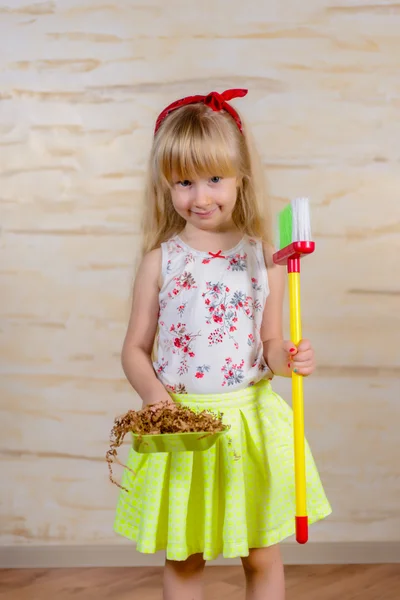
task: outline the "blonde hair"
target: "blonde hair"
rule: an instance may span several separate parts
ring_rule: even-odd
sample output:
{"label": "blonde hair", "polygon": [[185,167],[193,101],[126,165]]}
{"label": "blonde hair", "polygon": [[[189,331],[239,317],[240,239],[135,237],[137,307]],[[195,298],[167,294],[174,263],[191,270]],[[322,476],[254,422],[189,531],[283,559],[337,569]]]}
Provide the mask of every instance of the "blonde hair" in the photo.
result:
{"label": "blonde hair", "polygon": [[166,240],[183,230],[186,222],[174,209],[171,198],[172,173],[182,179],[192,180],[198,177],[208,177],[216,175],[224,177],[236,176],[239,182],[236,202],[232,217],[235,224],[242,232],[271,243],[269,205],[261,162],[252,139],[244,126],[241,134],[234,119],[224,111],[217,112],[201,103],[181,107],[166,117],[155,136],[151,151],[148,168],[143,229],[144,233],[142,248],[142,254],[159,247]]}

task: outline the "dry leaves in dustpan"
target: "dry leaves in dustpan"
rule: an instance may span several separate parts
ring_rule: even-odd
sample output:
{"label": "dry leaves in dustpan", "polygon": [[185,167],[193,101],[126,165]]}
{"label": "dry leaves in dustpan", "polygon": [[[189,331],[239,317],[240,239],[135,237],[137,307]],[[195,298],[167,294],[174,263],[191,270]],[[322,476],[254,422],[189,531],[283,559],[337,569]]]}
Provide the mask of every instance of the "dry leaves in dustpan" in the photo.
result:
{"label": "dry leaves in dustpan", "polygon": [[189,408],[179,404],[161,403],[156,406],[148,406],[139,411],[129,411],[121,417],[115,419],[110,436],[110,447],[106,455],[110,476],[110,481],[126,491],[119,483],[114,480],[112,470],[112,462],[125,466],[117,459],[117,450],[122,444],[126,434],[131,433],[140,435],[202,432],[210,434],[225,430],[221,414],[216,415],[207,411],[195,412]]}

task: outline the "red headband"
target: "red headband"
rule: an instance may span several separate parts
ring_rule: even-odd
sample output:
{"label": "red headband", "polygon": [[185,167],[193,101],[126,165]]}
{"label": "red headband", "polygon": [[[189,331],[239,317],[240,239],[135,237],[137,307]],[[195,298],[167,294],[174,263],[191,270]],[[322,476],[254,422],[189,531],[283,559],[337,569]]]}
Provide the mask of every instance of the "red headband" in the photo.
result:
{"label": "red headband", "polygon": [[242,131],[242,124],[238,114],[235,110],[227,101],[236,98],[245,96],[249,91],[245,89],[231,89],[224,91],[221,95],[217,92],[212,92],[206,96],[198,95],[186,97],[172,103],[163,110],[158,117],[156,122],[154,134],[156,134],[163,120],[173,111],[183,106],[198,103],[203,103],[214,111],[219,111],[224,110],[230,114],[235,121],[241,133]]}

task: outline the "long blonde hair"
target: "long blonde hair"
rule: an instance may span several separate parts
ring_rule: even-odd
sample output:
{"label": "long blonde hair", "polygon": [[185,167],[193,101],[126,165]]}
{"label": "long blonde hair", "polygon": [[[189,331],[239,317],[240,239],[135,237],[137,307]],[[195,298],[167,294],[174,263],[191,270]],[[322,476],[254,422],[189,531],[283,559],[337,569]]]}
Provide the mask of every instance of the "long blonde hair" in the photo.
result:
{"label": "long blonde hair", "polygon": [[261,163],[253,141],[244,126],[241,134],[232,116],[223,111],[217,112],[201,103],[181,107],[173,112],[165,119],[154,138],[149,161],[147,178],[143,232],[142,254],[159,247],[161,243],[184,229],[185,221],[174,209],[171,198],[172,173],[181,179],[193,180],[197,177],[221,176],[226,177],[237,176],[239,183],[236,202],[232,218],[239,230],[253,237],[258,237],[271,244],[269,205]]}

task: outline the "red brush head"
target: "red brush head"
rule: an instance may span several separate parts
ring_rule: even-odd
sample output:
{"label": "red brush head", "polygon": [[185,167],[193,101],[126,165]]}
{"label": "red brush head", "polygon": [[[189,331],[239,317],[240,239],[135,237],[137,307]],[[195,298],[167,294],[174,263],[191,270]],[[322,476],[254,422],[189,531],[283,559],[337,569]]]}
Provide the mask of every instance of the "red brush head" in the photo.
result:
{"label": "red brush head", "polygon": [[276,264],[281,265],[288,265],[288,272],[300,272],[300,258],[304,255],[311,254],[315,249],[315,241],[296,241],[285,247],[273,254],[273,259]]}

